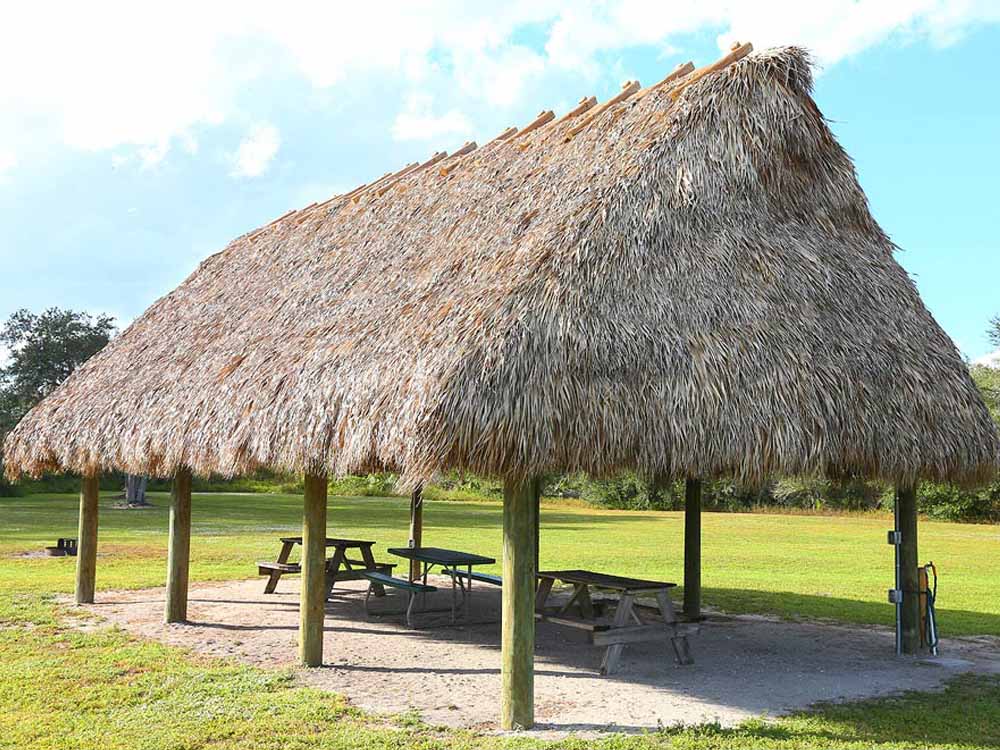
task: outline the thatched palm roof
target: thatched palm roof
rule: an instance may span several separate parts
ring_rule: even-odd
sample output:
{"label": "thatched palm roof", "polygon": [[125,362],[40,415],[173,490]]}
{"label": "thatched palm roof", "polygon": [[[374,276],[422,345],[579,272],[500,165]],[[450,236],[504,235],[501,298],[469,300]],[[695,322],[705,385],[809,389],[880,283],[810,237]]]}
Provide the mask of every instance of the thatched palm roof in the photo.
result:
{"label": "thatched palm roof", "polygon": [[810,96],[812,84],[808,55],[795,47],[743,56],[744,48],[710,70],[683,68],[657,89],[628,85],[609,107],[586,100],[565,119],[544,112],[530,127],[449,159],[443,156],[321,205],[290,213],[212,256],[23,419],[6,443],[6,465],[11,473],[110,468],[164,475],[184,464],[199,472],[241,473],[261,467],[349,472],[375,467],[399,468],[410,483],[452,467],[502,475],[577,469],[603,475],[624,467],[673,476],[732,476],[751,481],[776,473],[860,474],[902,481],[918,478],[978,480],[991,475],[998,461],[998,434],[955,347],[924,307],[910,278],[893,258],[894,246],[874,221],[852,166]]}

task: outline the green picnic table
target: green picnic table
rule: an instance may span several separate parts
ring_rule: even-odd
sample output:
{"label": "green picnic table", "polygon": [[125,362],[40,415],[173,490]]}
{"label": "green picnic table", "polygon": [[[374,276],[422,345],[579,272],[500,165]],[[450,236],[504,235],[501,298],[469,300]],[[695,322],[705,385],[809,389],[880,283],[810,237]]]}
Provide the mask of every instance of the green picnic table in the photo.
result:
{"label": "green picnic table", "polygon": [[[473,567],[479,565],[490,565],[495,563],[496,559],[472,553],[433,547],[388,548],[389,554],[420,563],[422,584],[426,588],[428,572],[435,566],[441,566],[451,579],[452,589],[451,620],[456,621],[458,591],[461,586],[464,605],[464,619],[468,622],[469,614],[470,596],[460,581],[460,573],[465,573],[466,582],[470,589],[473,576]],[[412,584],[414,577],[411,573],[410,581]]]}

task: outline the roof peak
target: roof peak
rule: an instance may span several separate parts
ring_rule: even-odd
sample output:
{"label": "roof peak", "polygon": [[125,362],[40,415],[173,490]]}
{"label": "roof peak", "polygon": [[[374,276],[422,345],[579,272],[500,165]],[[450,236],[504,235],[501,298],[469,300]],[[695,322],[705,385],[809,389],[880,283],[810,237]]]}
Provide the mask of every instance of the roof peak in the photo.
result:
{"label": "roof peak", "polygon": [[[305,219],[307,213],[324,208],[338,200],[349,200],[355,204],[364,199],[380,199],[403,180],[442,161],[450,162],[440,168],[439,173],[443,178],[460,166],[463,157],[485,148],[496,147],[501,143],[560,125],[570,120],[586,115],[581,121],[568,130],[562,142],[567,143],[596,122],[606,113],[627,100],[638,101],[654,91],[665,90],[675,103],[688,87],[702,78],[722,70],[753,52],[753,44],[736,41],[731,44],[729,52],[711,64],[696,69],[692,61],[680,63],[664,79],[643,89],[638,80],[624,80],[620,91],[600,105],[596,96],[582,97],[578,104],[558,119],[552,110],[544,110],[522,128],[510,126],[480,148],[475,141],[470,141],[450,155],[445,151],[435,152],[427,161],[410,163],[397,171],[388,173],[370,183],[364,183],[349,192],[335,195],[321,202],[314,202],[300,209],[292,209],[259,228],[250,232],[248,239],[293,217],[297,223]],[[522,141],[519,146],[526,147]]]}

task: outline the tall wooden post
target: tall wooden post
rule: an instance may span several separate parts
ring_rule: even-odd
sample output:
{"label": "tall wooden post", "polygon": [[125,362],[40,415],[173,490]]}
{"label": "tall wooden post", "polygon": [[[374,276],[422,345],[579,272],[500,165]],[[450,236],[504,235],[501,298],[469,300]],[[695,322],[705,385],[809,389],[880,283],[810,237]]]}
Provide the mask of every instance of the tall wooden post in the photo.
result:
{"label": "tall wooden post", "polygon": [[[410,514],[409,547],[418,547],[422,546],[422,533],[423,525],[422,512],[423,508],[422,491],[422,487],[418,487],[411,492],[410,505]],[[411,560],[409,577],[411,581],[418,580],[421,576],[421,563],[417,560]]]}
{"label": "tall wooden post", "polygon": [[99,477],[96,472],[82,477],[79,514],[77,563],[76,568],[75,599],[78,604],[94,603],[95,590],[98,519]]}
{"label": "tall wooden post", "polygon": [[166,623],[184,622],[187,618],[191,523],[191,499],[192,479],[190,471],[182,468],[175,475],[172,489],[169,513],[168,565],[165,619]]}
{"label": "tall wooden post", "polygon": [[[535,574],[540,570],[540,505],[542,485],[542,481],[540,477],[535,480],[537,486],[534,493],[534,511],[533,515],[534,531],[534,556]],[[533,584],[537,585],[537,579]]]}
{"label": "tall wooden post", "polygon": [[903,654],[917,654],[920,649],[920,621],[918,568],[917,503],[915,486],[897,488],[896,494],[898,529],[901,533],[901,542],[899,547],[901,588],[903,593],[901,612],[901,642]]}
{"label": "tall wooden post", "polygon": [[701,615],[701,518],[702,484],[699,479],[687,479],[685,489],[684,573],[684,591],[683,614],[688,619],[698,619]]}
{"label": "tall wooden post", "polygon": [[327,519],[327,479],[325,474],[305,474],[304,511],[301,570],[300,635],[299,654],[301,663],[305,666],[321,666],[323,657],[323,633],[325,609],[325,546]]}
{"label": "tall wooden post", "polygon": [[533,725],[534,696],[533,689],[533,669],[535,626],[534,609],[536,569],[535,531],[539,482],[533,478],[522,481],[505,480],[503,518],[503,571],[502,606],[501,728],[506,729],[530,729]]}

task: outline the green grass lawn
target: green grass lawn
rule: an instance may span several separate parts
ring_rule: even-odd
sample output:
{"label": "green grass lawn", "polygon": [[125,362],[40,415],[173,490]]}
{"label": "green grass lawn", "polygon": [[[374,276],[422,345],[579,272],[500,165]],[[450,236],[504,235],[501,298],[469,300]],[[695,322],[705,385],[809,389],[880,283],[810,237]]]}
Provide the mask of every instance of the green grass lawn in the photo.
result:
{"label": "green grass lawn", "polygon": [[[858,623],[892,624],[893,608],[885,600],[893,581],[893,550],[884,540],[892,519],[878,516],[819,516],[705,513],[703,520],[703,583],[705,604],[732,611],[829,618]],[[624,575],[682,581],[683,514],[678,512],[625,512],[552,505],[542,508],[541,565],[548,568],[592,568]],[[204,494],[193,498],[192,579],[201,580],[254,577],[256,560],[276,557],[279,536],[301,533],[301,497],[284,495],[238,495]],[[1000,597],[996,589],[1000,562],[1000,526],[921,521],[921,560],[934,560],[941,575],[938,614],[944,635],[1000,634]],[[150,510],[114,510],[111,498],[101,498],[97,589],[160,585],[164,583],[168,498],[154,494]],[[77,497],[65,495],[39,495],[0,500],[0,555],[9,556],[53,544],[58,536],[76,536]],[[424,543],[501,556],[501,507],[495,503],[427,502]],[[330,498],[329,523],[331,535],[376,539],[379,549],[407,544],[408,500],[400,498]],[[41,558],[6,561],[0,568],[0,589],[72,590],[74,560]]]}
{"label": "green grass lawn", "polygon": [[[294,686],[288,675],[201,658],[108,629],[80,632],[67,625],[73,609],[53,604],[52,593],[72,591],[74,560],[20,556],[76,532],[76,497],[37,495],[0,501],[0,748],[272,748],[285,747],[458,748],[542,746],[537,740],[485,737],[430,728],[405,717],[390,720],[362,715],[333,695]],[[730,611],[831,618],[848,622],[891,624],[892,610],[884,596],[892,581],[892,550],[884,541],[891,519],[867,516],[704,515],[703,574],[705,604]],[[660,732],[638,737],[609,736],[601,741],[564,740],[559,748],[750,748],[917,747],[1000,748],[1000,681],[965,677],[941,693],[829,707],[772,722],[751,721],[732,731],[710,726]],[[541,562],[544,567],[588,567],[626,575],[680,580],[682,568],[682,514],[602,511],[550,504],[542,510]],[[275,556],[279,537],[301,528],[300,496],[196,495],[193,503],[192,578],[199,581],[255,576],[254,561]],[[922,522],[921,558],[934,560],[941,573],[939,620],[943,635],[1000,634],[1000,597],[996,592],[1000,527]],[[150,511],[115,510],[106,496],[101,501],[97,590],[162,585],[165,573],[167,498],[154,494]],[[500,556],[500,505],[486,503],[444,502],[426,504],[424,543]],[[330,534],[377,539],[377,549],[406,543],[408,504],[404,498],[332,498],[329,517]]]}

